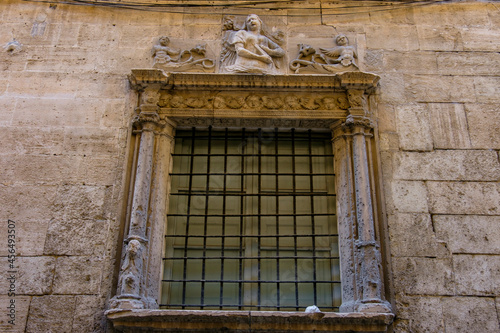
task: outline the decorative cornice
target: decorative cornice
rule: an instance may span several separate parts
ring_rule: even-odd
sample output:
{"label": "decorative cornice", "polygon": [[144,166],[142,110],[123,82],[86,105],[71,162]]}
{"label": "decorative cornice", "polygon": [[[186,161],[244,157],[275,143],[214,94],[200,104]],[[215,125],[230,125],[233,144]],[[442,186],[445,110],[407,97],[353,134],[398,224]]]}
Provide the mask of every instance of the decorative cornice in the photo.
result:
{"label": "decorative cornice", "polygon": [[142,89],[148,85],[158,85],[163,89],[188,89],[195,90],[208,89],[231,90],[255,90],[278,91],[345,91],[347,88],[368,90],[376,87],[380,78],[375,74],[360,72],[347,72],[331,75],[264,75],[242,74],[222,74],[200,73],[168,73],[158,69],[133,69],[129,79],[132,88],[138,90]]}

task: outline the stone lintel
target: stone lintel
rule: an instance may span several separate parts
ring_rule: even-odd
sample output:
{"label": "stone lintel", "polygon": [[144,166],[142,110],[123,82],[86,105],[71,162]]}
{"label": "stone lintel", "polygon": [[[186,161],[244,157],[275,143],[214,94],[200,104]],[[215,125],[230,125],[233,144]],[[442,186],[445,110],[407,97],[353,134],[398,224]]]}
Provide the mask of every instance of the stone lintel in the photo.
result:
{"label": "stone lintel", "polygon": [[226,332],[339,332],[387,332],[388,327],[393,321],[394,315],[389,313],[315,313],[293,312],[261,311],[229,311],[207,310],[133,310],[129,311],[111,310],[106,313],[108,319],[112,322],[115,329],[122,332],[139,332],[144,331],[167,332],[213,332],[217,331]]}
{"label": "stone lintel", "polygon": [[239,90],[246,89],[258,90],[263,88],[267,91],[286,91],[307,90],[311,91],[324,90],[329,90],[342,91],[353,88],[357,89],[368,90],[376,87],[380,77],[374,74],[361,72],[347,72],[330,75],[267,75],[245,74],[224,74],[202,73],[170,73],[157,69],[132,69],[132,73],[128,77],[133,89],[140,90],[149,85],[158,85],[165,89],[188,89],[192,90],[205,89]]}

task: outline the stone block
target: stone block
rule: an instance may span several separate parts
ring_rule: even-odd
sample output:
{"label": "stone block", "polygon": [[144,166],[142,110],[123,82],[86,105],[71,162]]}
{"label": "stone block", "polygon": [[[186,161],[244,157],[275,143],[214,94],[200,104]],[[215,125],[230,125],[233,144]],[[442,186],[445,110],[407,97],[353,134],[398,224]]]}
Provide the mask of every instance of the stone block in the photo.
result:
{"label": "stone block", "polygon": [[493,298],[475,297],[452,297],[448,298],[443,298],[442,303],[444,324],[446,328],[446,332],[467,333],[473,332],[490,333],[497,333],[499,330],[499,323],[495,306],[495,301]]}
{"label": "stone block", "polygon": [[[111,194],[111,189],[103,186],[77,185],[64,185],[59,188],[58,195],[54,203],[53,209],[62,217],[66,220],[76,219],[79,220],[85,219],[98,220],[104,220],[109,213],[109,211],[105,205],[106,201]],[[48,228],[52,228],[52,225]]]}
{"label": "stone block", "polygon": [[121,159],[106,157],[84,157],[81,162],[81,164],[76,165],[78,170],[76,176],[79,183],[83,183],[87,185],[102,186],[100,185],[111,186],[115,185],[116,177],[122,177],[121,169],[124,165],[124,161]]}
{"label": "stone block", "polygon": [[93,127],[99,125],[100,117],[105,101],[96,99],[84,99],[66,98],[48,97],[43,99],[33,98],[22,98],[17,101],[15,112],[11,123],[15,126],[30,126],[34,127],[53,126],[73,126],[80,127],[89,126]]}
{"label": "stone block", "polygon": [[500,254],[500,216],[480,216],[442,215],[434,215],[433,221],[437,237],[446,242],[449,249],[452,253],[483,254]]}
{"label": "stone block", "polygon": [[423,182],[415,181],[394,181],[391,183],[392,195],[391,205],[396,212],[411,213],[427,213],[428,211],[427,196],[427,188]]}
{"label": "stone block", "polygon": [[419,49],[416,26],[410,25],[401,25],[397,26],[397,34],[394,33],[395,26],[387,24],[382,25],[372,26],[366,27],[366,33],[367,49],[379,49],[401,51],[414,51]]}
{"label": "stone block", "polygon": [[463,104],[439,103],[432,103],[428,104],[433,141],[435,149],[467,149],[471,147],[470,137],[468,132],[467,121]]}
{"label": "stone block", "polygon": [[417,74],[436,74],[438,71],[436,52],[393,52],[389,51],[384,53],[384,57],[383,70],[386,72],[410,73]]}
{"label": "stone block", "polygon": [[98,256],[102,255],[104,251],[108,228],[108,222],[104,220],[71,219],[69,220],[53,220],[49,225],[44,249],[44,253],[48,255],[94,255]]}
{"label": "stone block", "polygon": [[381,151],[399,151],[399,135],[396,133],[380,133],[379,136],[379,146]]}
{"label": "stone block", "polygon": [[491,52],[439,52],[437,55],[437,60],[439,73],[445,75],[487,75],[485,76],[494,75],[500,72],[500,54]]}
{"label": "stone block", "polygon": [[418,17],[415,24],[433,26],[442,28],[447,26],[466,27],[471,27],[489,25],[488,11],[485,6],[478,5],[478,3],[470,2],[472,3],[455,3],[445,6],[441,6],[438,4],[426,6],[413,7],[414,15]]}
{"label": "stone block", "polygon": [[436,214],[454,214],[477,215],[500,215],[500,187],[499,183],[480,182],[428,182],[429,204],[431,213]]}
{"label": "stone block", "polygon": [[[16,248],[16,254],[19,256],[38,256],[43,254],[43,249],[47,232],[48,224],[48,220],[21,220],[18,219],[14,220],[15,224]],[[0,235],[7,235],[7,222],[0,224]],[[8,256],[7,247],[0,248],[0,256]]]}
{"label": "stone block", "polygon": [[409,325],[408,332],[413,332],[444,333],[445,329],[442,317],[443,316],[441,302],[441,297],[425,297],[403,296],[397,295],[396,297],[398,301],[398,317],[401,319],[405,319],[409,321]]}
{"label": "stone block", "polygon": [[477,295],[481,296],[490,295],[498,295],[500,292],[500,255],[467,255],[453,255],[453,263],[456,286],[456,292],[460,295]]}
{"label": "stone block", "polygon": [[[16,295],[43,295],[51,292],[52,282],[54,274],[55,259],[51,257],[42,257],[16,257],[15,263],[16,267],[15,272],[16,278]],[[8,290],[9,282],[3,277],[0,281],[0,288],[5,291]],[[7,276],[6,272],[3,276]]]}
{"label": "stone block", "polygon": [[444,257],[449,254],[445,243],[437,239],[433,229],[431,218],[429,214],[406,214],[398,213],[389,217],[389,230],[391,245],[391,253],[393,256],[404,257],[419,256],[424,257]]}
{"label": "stone block", "polygon": [[100,127],[106,127],[104,128],[115,127],[128,128],[129,122],[132,117],[129,113],[133,108],[120,99],[121,100],[108,100],[103,107],[100,116]]}
{"label": "stone block", "polygon": [[498,46],[496,42],[500,36],[500,30],[482,27],[477,28],[465,29],[461,31],[463,42],[463,47],[464,51],[487,51],[498,52]]}
{"label": "stone block", "polygon": [[404,150],[409,150],[428,151],[433,149],[432,137],[431,136],[429,116],[425,105],[417,104],[413,104],[409,105],[404,105],[396,108],[396,119],[398,131],[400,135],[400,147]]}
{"label": "stone block", "polygon": [[126,143],[126,138],[122,136],[122,134],[118,128],[108,129],[77,127],[68,127],[64,129],[64,142],[63,147],[66,154],[90,155],[95,156],[100,155],[111,156],[116,155],[120,147],[120,145],[124,140]]}
{"label": "stone block", "polygon": [[71,256],[67,257],[57,257],[56,270],[53,285],[53,294],[65,294],[69,295],[76,294],[95,294],[98,292],[101,281],[102,270],[104,269],[102,260],[98,259],[97,257],[77,256]]}
{"label": "stone block", "polygon": [[44,155],[61,154],[63,151],[63,146],[62,144],[64,136],[63,129],[58,127],[6,127],[2,129],[2,135],[0,138],[0,155],[7,154],[27,154]]}
{"label": "stone block", "polygon": [[415,295],[453,295],[454,291],[453,272],[451,259],[431,258],[405,257],[393,257],[392,261],[393,265],[393,272],[395,291]]}
{"label": "stone block", "polygon": [[[32,97],[39,97],[61,99],[70,99],[75,97],[76,89],[75,91],[76,86],[79,82],[78,75],[69,75],[66,73],[40,72],[19,72],[16,80],[10,80],[7,92],[10,96],[23,98]],[[29,85],[25,84],[30,81]]]}
{"label": "stone block", "polygon": [[396,121],[396,115],[395,106],[388,104],[379,104],[377,110],[377,123],[379,132],[397,132]]}
{"label": "stone block", "polygon": [[484,150],[439,150],[431,152],[401,152],[394,155],[394,179],[417,180],[455,180],[478,181],[494,181],[500,179],[500,163],[496,152]]}
{"label": "stone block", "polygon": [[29,319],[26,330],[27,333],[54,332],[72,332],[72,324],[75,308],[75,297],[71,296],[67,296],[45,295],[47,296],[35,297],[32,299],[29,311]]}
{"label": "stone block", "polygon": [[33,53],[27,57],[25,71],[33,72],[68,73],[68,69],[71,69],[71,74],[80,73],[93,72],[94,66],[93,56],[90,54],[92,50],[72,47],[72,45],[68,45],[68,47],[57,46],[50,48],[43,46],[34,47]]}
{"label": "stone block", "polygon": [[476,98],[479,103],[500,103],[500,77],[488,77],[482,76],[484,77],[474,77],[474,86]]}
{"label": "stone block", "polygon": [[129,93],[129,85],[126,77],[122,75],[105,75],[107,76],[93,74],[93,75],[81,77],[77,89],[76,98],[89,99],[102,99],[106,100],[111,99],[121,99]]}
{"label": "stone block", "polygon": [[475,80],[473,77],[463,76],[416,75],[407,75],[405,78],[405,86],[406,96],[409,101],[426,102],[442,102],[447,103],[451,101],[456,102],[476,102],[475,85]]}
{"label": "stone block", "polygon": [[73,321],[72,332],[79,332],[83,333],[88,332],[98,332],[104,329],[100,327],[100,323],[103,319],[103,309],[104,307],[99,297],[95,295],[83,295],[81,296],[75,296],[76,303]]}
{"label": "stone block", "polygon": [[6,181],[10,181],[14,180],[21,184],[29,185],[36,184],[42,185],[47,184],[57,184],[70,181],[75,178],[75,169],[81,164],[82,158],[78,156],[63,156],[59,155],[55,156],[45,155],[6,155],[0,161],[0,167],[3,171],[1,178]]}
{"label": "stone block", "polygon": [[17,185],[10,183],[8,179],[2,179],[3,183],[10,186],[0,186],[0,199],[2,203],[2,208],[0,211],[0,218],[4,220],[11,219],[18,222],[45,221],[52,219],[54,215],[51,205],[56,196],[57,186],[49,185],[51,186],[39,185],[35,186],[31,185]]}
{"label": "stone block", "polygon": [[500,149],[500,129],[500,106],[497,104],[466,104],[465,109],[467,117],[468,125],[472,147],[476,148],[491,149]]}
{"label": "stone block", "polygon": [[425,51],[456,51],[463,50],[462,39],[460,31],[457,27],[451,26],[422,25],[421,25],[417,26],[419,46],[420,44],[420,50]]}
{"label": "stone block", "polygon": [[[31,298],[26,296],[15,296],[15,298],[8,297],[7,295],[0,295],[0,307],[3,312],[0,318],[0,331],[5,332],[13,332],[20,333],[25,332],[26,325]],[[12,298],[16,302],[14,303],[15,309],[15,316],[14,325],[8,322],[11,318],[7,316],[9,310],[7,310],[11,303]]]}
{"label": "stone block", "polygon": [[379,73],[381,78],[380,83],[380,100],[382,103],[393,104],[401,104],[402,101],[406,101],[406,97],[405,82],[402,74],[398,73],[393,73],[387,74]]}
{"label": "stone block", "polygon": [[2,110],[2,112],[0,112],[0,126],[3,128],[7,127],[12,125],[12,118],[13,120],[15,106],[17,102],[16,99],[12,99],[14,98],[0,96],[0,107]]}

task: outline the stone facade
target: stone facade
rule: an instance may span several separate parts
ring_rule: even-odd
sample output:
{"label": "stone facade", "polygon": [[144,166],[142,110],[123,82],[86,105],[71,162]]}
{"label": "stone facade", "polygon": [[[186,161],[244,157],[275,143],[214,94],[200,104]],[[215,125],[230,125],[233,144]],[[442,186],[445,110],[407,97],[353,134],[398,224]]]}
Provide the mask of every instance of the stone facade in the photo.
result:
{"label": "stone facade", "polygon": [[[260,98],[258,108],[253,96],[227,92],[203,104],[189,91],[162,91],[159,96],[139,95],[128,77],[135,68],[158,68],[167,71],[219,73],[222,67],[223,41],[230,43],[227,32],[240,29],[248,14],[257,13],[268,29],[270,38],[284,53],[276,51],[269,75],[336,75],[343,70],[369,72],[381,77],[368,102],[378,160],[374,168],[381,182],[379,231],[383,250],[381,259],[385,291],[396,318],[389,329],[395,332],[500,332],[500,248],[498,228],[500,224],[500,58],[497,41],[500,37],[500,12],[495,2],[463,2],[416,6],[395,5],[391,10],[376,10],[365,3],[366,8],[344,16],[338,4],[312,1],[274,10],[217,8],[171,10],[167,12],[142,11],[105,7],[7,0],[0,3],[0,61],[2,72],[0,79],[1,200],[2,270],[8,272],[8,220],[16,221],[15,326],[10,325],[6,310],[13,298],[7,295],[12,282],[3,277],[0,284],[0,330],[19,332],[103,332],[113,330],[104,313],[113,306],[113,296],[134,293],[134,278],[124,285],[128,273],[135,276],[130,262],[136,263],[134,246],[142,247],[142,225],[125,248],[122,241],[130,236],[130,218],[127,207],[140,206],[129,193],[133,187],[135,133],[139,127],[131,125],[138,105],[152,104],[170,117],[179,117],[179,112],[192,112],[195,119],[226,114],[249,114],[259,109],[275,120],[263,122],[263,127],[294,120],[311,111],[317,112],[316,119],[344,119],[356,96],[342,100],[344,91],[332,86],[332,94],[315,100],[300,91],[297,104],[288,105],[284,95],[282,100]],[[160,140],[168,141],[172,124],[157,122],[165,133]],[[309,317],[289,315],[290,320],[306,326]],[[242,320],[237,313],[227,321]],[[338,320],[334,315],[326,315],[331,322]],[[347,43],[336,39],[344,33]],[[158,40],[167,35],[164,45]],[[376,320],[388,324],[387,318]]]}

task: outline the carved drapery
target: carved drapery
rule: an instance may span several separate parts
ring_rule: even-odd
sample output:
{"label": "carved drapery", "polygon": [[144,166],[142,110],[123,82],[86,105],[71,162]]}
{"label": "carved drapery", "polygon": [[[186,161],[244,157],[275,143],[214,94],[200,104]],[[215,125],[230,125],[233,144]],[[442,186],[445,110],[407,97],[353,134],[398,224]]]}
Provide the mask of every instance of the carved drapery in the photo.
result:
{"label": "carved drapery", "polygon": [[[379,187],[376,181],[377,173],[373,167],[375,160],[372,114],[369,96],[374,92],[379,79],[376,75],[359,72],[348,72],[335,75],[267,76],[256,75],[167,73],[153,69],[149,70],[133,70],[130,78],[131,86],[138,91],[140,100],[134,120],[135,132],[139,139],[135,156],[128,230],[124,243],[125,254],[122,259],[117,296],[113,298],[108,316],[112,320],[114,314],[126,309],[156,309],[161,277],[163,239],[169,184],[168,173],[175,126],[199,126],[216,125],[227,126],[331,128],[334,146],[342,289],[342,312],[364,312],[387,313],[391,319],[391,305],[387,302],[381,267],[380,232],[377,228]],[[242,99],[241,108],[228,108],[228,97]],[[298,96],[298,104],[285,106],[286,96]],[[225,98],[224,107],[218,107],[217,97]],[[306,96],[316,96],[313,100],[305,100]],[[247,100],[249,96],[256,96],[253,102]],[[316,103],[318,107],[304,107]],[[171,102],[177,96],[177,101]]]}

